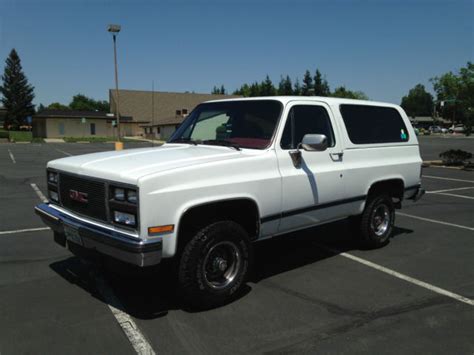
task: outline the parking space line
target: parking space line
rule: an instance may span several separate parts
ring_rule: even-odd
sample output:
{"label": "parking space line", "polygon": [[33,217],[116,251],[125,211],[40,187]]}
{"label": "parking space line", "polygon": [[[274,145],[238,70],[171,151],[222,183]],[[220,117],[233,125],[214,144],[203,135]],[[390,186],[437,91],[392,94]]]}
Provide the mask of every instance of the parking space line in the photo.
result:
{"label": "parking space line", "polygon": [[72,156],[73,155],[69,153],[57,148],[54,149],[59,152],[68,156]]}
{"label": "parking space line", "polygon": [[48,200],[38,187],[36,184],[32,183],[30,185],[36,193],[42,202],[48,202]]}
{"label": "parking space line", "polygon": [[426,191],[426,193],[430,194],[437,193],[441,193],[455,191],[471,189],[474,189],[474,186],[470,187],[466,187],[456,188],[440,190],[430,191]]}
{"label": "parking space line", "polygon": [[[99,292],[104,299],[115,318],[127,337],[137,354],[142,355],[154,355],[155,353],[153,349],[130,315],[122,311],[123,306],[114,294],[112,289],[107,284],[104,279],[96,274],[94,274],[94,281]],[[48,201],[36,184],[32,183],[30,185],[37,194],[39,198],[45,202]]]}
{"label": "parking space line", "polygon": [[435,193],[441,195],[442,195],[455,197],[469,199],[474,199],[474,197],[470,196],[458,195],[459,194],[443,193]]}
{"label": "parking space line", "polygon": [[337,250],[324,246],[325,245],[316,244],[317,246],[327,250],[331,252],[364,265],[385,273],[392,276],[411,283],[423,288],[427,289],[433,292],[449,297],[458,301],[469,305],[474,307],[474,300],[468,298],[463,296],[441,288],[417,279],[398,272],[367,260],[353,255],[345,252],[341,252]]}
{"label": "parking space line", "polygon": [[462,225],[455,224],[447,222],[441,221],[436,220],[422,217],[411,215],[399,212],[396,212],[396,214],[402,216],[420,220],[428,222],[434,223],[455,227],[472,231],[474,231],[474,227],[470,227]]}
{"label": "parking space line", "polygon": [[12,234],[29,232],[40,231],[50,230],[50,228],[48,227],[40,227],[36,228],[20,229],[16,230],[0,231],[0,235],[5,235]]}
{"label": "parking space line", "polygon": [[13,154],[10,149],[8,149],[9,155],[13,163],[16,164],[16,161]]}
{"label": "parking space line", "polygon": [[422,177],[426,178],[437,179],[451,181],[465,182],[470,183],[474,183],[474,181],[472,180],[468,180],[452,178],[448,178],[435,176],[427,175],[422,175]]}
{"label": "parking space line", "polygon": [[107,284],[104,279],[96,274],[94,278],[95,283],[98,290],[101,295],[107,303],[109,308],[127,337],[137,354],[142,355],[154,355],[155,353],[153,349],[130,315],[120,310],[123,306],[114,294],[111,288]]}

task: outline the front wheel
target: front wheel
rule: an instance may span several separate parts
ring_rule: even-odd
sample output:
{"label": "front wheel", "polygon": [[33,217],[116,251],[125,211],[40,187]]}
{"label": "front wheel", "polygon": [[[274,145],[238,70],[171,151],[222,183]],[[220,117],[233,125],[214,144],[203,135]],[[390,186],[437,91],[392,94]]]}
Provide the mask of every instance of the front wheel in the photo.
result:
{"label": "front wheel", "polygon": [[249,271],[252,252],[252,247],[247,233],[240,225],[232,221],[220,221],[206,226],[194,235],[184,248],[179,263],[178,280],[181,293],[187,303],[200,308],[206,308],[218,306],[232,300],[244,286]]}
{"label": "front wheel", "polygon": [[363,213],[360,219],[360,223],[359,227],[360,231],[361,241],[364,247],[373,249],[381,247],[387,244],[392,234],[395,220],[395,210],[393,202],[390,196],[382,194],[384,195],[377,195],[369,198]]}

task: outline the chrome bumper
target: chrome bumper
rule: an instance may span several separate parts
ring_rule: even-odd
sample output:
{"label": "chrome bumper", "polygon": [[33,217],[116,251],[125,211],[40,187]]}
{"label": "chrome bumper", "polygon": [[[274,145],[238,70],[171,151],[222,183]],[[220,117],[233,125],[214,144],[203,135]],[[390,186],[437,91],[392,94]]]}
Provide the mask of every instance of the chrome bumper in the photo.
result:
{"label": "chrome bumper", "polygon": [[[62,246],[66,246],[66,242],[74,244],[72,251],[77,250],[77,246],[90,250],[94,250],[98,252],[112,257],[141,267],[155,265],[161,261],[162,253],[162,240],[146,244],[140,241],[132,239],[132,237],[124,233],[114,230],[107,229],[95,224],[83,221],[61,212],[45,203],[36,206],[35,211],[41,218],[45,224],[51,228],[55,233],[55,241]],[[72,241],[65,236],[65,226],[74,230],[80,238]]]}

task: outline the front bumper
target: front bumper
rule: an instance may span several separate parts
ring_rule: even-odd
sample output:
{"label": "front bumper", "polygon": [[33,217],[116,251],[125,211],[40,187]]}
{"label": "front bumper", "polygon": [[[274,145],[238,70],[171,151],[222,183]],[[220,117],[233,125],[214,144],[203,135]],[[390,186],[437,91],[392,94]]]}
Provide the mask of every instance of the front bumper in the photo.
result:
{"label": "front bumper", "polygon": [[[73,243],[75,250],[78,246],[90,250],[94,250],[98,252],[112,257],[141,267],[155,265],[161,261],[162,253],[162,241],[160,240],[147,243],[137,240],[127,234],[91,223],[62,212],[46,203],[36,205],[35,211],[41,218],[45,224],[61,237],[55,239],[58,243],[64,246],[67,238],[67,243]],[[66,237],[65,228],[72,229],[79,237],[72,240]]]}

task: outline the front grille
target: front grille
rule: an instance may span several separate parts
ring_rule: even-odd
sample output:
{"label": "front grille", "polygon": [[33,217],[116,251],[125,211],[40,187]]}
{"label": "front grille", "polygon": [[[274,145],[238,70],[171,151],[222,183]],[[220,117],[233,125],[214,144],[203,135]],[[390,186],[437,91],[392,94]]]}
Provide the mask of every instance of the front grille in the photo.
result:
{"label": "front grille", "polygon": [[[105,183],[99,181],[91,180],[64,173],[59,173],[59,181],[60,199],[61,205],[70,210],[95,219],[107,222],[106,197],[106,190]],[[77,191],[78,193],[87,194],[86,202],[81,202],[71,198],[71,191]]]}

